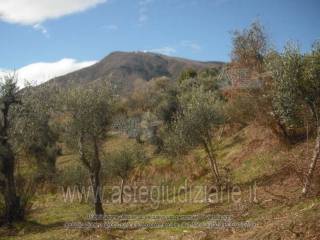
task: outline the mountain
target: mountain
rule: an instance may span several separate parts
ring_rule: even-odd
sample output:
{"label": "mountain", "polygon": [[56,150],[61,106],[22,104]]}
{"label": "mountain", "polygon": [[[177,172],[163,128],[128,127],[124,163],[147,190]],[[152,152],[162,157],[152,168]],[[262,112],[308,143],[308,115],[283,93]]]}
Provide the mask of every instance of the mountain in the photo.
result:
{"label": "mountain", "polygon": [[147,81],[156,77],[166,76],[175,79],[178,77],[183,70],[190,68],[197,70],[212,68],[218,68],[222,66],[223,62],[203,62],[174,57],[165,56],[161,54],[141,52],[113,52],[102,60],[93,65],[65,75],[50,80],[49,83],[55,83],[59,86],[65,86],[80,85],[100,81],[108,81],[115,85],[121,89],[126,91],[131,90],[135,80],[140,79]]}

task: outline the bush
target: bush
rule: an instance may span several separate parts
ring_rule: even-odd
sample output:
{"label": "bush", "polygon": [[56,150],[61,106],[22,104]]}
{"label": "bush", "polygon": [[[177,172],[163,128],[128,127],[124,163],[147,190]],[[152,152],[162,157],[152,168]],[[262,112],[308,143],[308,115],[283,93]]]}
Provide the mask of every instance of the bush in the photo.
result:
{"label": "bush", "polygon": [[22,219],[23,219],[29,214],[33,204],[32,201],[34,198],[39,189],[38,189],[40,185],[36,181],[35,177],[27,177],[17,176],[16,183],[18,195],[20,196],[20,214]]}
{"label": "bush", "polygon": [[82,186],[86,185],[89,181],[88,171],[81,165],[77,164],[79,165],[74,166],[70,166],[65,168],[60,172],[59,173],[57,179],[57,184],[61,186]]}
{"label": "bush", "polygon": [[131,171],[136,167],[147,164],[148,159],[144,150],[140,145],[136,144],[130,147],[126,146],[119,150],[110,153],[105,156],[105,160],[103,166],[103,173],[110,177],[119,177],[125,179],[127,179]]}

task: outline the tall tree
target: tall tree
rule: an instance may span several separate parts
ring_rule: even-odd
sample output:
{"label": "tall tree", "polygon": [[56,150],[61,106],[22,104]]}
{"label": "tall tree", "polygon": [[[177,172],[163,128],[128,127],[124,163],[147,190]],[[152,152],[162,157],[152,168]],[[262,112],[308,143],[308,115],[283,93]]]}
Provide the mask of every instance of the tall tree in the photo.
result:
{"label": "tall tree", "polygon": [[42,178],[50,178],[55,172],[55,163],[59,152],[59,148],[57,145],[58,137],[58,133],[56,125],[53,120],[53,111],[55,107],[55,100],[56,94],[55,89],[44,86],[40,86],[35,88],[29,88],[22,91],[21,101],[24,103],[18,106],[15,112],[17,116],[14,126],[15,130],[15,142],[28,156],[36,160],[37,171],[37,175]]}
{"label": "tall tree", "polygon": [[310,165],[306,177],[304,186],[302,190],[303,195],[307,194],[309,190],[317,163],[320,158],[320,40],[313,45],[312,52],[305,57],[304,62],[304,77],[300,83],[300,92],[306,104],[309,108],[312,114],[314,122],[316,126],[316,139],[313,156],[310,162]]}
{"label": "tall tree", "polygon": [[10,77],[5,77],[3,81],[0,86],[0,128],[0,164],[1,172],[4,178],[3,187],[3,192],[5,203],[5,218],[6,222],[10,224],[16,220],[21,219],[22,215],[20,204],[20,199],[18,195],[17,195],[15,179],[15,158],[10,141],[9,132],[11,120],[10,112],[14,105],[18,104],[20,101],[18,95],[18,90],[14,76],[8,76]]}
{"label": "tall tree", "polygon": [[316,129],[316,140],[313,155],[305,178],[305,182],[302,190],[302,194],[305,195],[309,192],[316,165],[320,157],[320,127],[319,123],[320,109],[320,43],[315,43],[312,51],[310,54],[302,55],[297,47],[291,44],[291,45],[286,46],[285,51],[271,60],[268,65],[274,81],[275,98],[273,100],[273,104],[277,113],[282,120],[287,123],[292,124],[299,120],[299,114],[307,114],[308,108],[312,117],[313,124]]}
{"label": "tall tree", "polygon": [[65,102],[67,109],[67,113],[68,133],[72,139],[76,140],[76,146],[79,154],[79,158],[84,166],[88,169],[93,190],[95,205],[95,212],[98,216],[104,214],[102,205],[100,173],[101,169],[101,160],[100,158],[102,141],[106,138],[106,133],[111,122],[112,110],[112,96],[111,92],[107,86],[87,86],[85,87],[80,87],[70,90],[66,93]]}
{"label": "tall tree", "polygon": [[180,109],[173,122],[168,130],[168,137],[166,140],[166,147],[175,151],[184,152],[190,148],[199,145],[203,146],[207,154],[210,168],[213,175],[218,186],[221,186],[221,178],[215,152],[216,148],[213,143],[214,137],[218,135],[214,130],[218,128],[223,122],[223,117],[220,96],[210,91],[204,91],[202,86],[190,89],[179,97]]}
{"label": "tall tree", "polygon": [[[279,107],[280,102],[277,93],[280,85],[275,83],[267,70],[271,62],[277,69],[280,74],[286,66],[281,66],[277,52],[270,49],[268,38],[263,26],[257,21],[252,23],[249,27],[239,31],[235,31],[233,35],[232,62],[227,66],[226,74],[232,85],[227,91],[228,99],[228,103],[226,108],[230,121],[244,125],[254,121],[259,124],[268,127],[282,140],[287,143],[291,143],[297,141],[298,134],[293,126],[299,122],[295,121],[293,125],[293,121],[286,121]],[[289,102],[282,101],[282,104],[288,104]]]}

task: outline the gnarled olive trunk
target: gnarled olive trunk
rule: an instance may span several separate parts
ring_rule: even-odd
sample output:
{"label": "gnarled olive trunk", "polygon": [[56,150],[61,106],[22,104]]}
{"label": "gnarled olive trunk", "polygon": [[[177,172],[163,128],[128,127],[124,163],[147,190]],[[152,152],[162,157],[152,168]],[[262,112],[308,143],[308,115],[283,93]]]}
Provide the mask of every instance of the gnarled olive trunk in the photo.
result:
{"label": "gnarled olive trunk", "polygon": [[78,143],[80,159],[86,168],[89,170],[90,174],[90,178],[93,190],[94,199],[95,213],[97,215],[103,215],[104,211],[102,205],[101,193],[102,193],[101,185],[100,180],[100,176],[101,164],[99,154],[99,149],[98,145],[97,140],[95,137],[93,140],[93,148],[94,154],[93,158],[91,162],[89,162],[85,155],[84,150],[83,144],[84,140],[83,134],[80,134],[79,141]]}
{"label": "gnarled olive trunk", "polygon": [[5,218],[6,222],[10,224],[11,223],[16,220],[20,220],[23,216],[23,213],[21,212],[20,199],[17,195],[16,193],[16,189],[14,175],[14,158],[9,147],[4,146],[2,146],[6,148],[6,155],[8,156],[3,157],[3,167],[2,172],[5,177],[4,184],[4,189],[5,211]]}
{"label": "gnarled olive trunk", "polygon": [[92,166],[92,171],[91,180],[93,185],[93,189],[95,200],[95,213],[98,215],[103,215],[104,213],[102,205],[101,196],[102,191],[100,181],[100,176],[101,164],[99,154],[99,150],[98,146],[97,139],[95,139],[93,140],[94,146],[94,156]]}
{"label": "gnarled olive trunk", "polygon": [[9,128],[8,119],[8,114],[10,105],[6,104],[2,110],[3,118],[3,124],[0,135],[0,149],[1,147],[0,158],[2,167],[1,171],[4,177],[4,187],[3,192],[5,203],[5,219],[7,223],[11,224],[14,220],[19,220],[23,217],[23,213],[21,212],[20,199],[17,195],[16,190],[15,179],[14,175],[15,167],[15,160],[10,143],[8,141],[8,126]]}
{"label": "gnarled olive trunk", "polygon": [[92,172],[91,175],[91,179],[93,190],[94,198],[95,214],[98,215],[103,215],[104,213],[104,211],[102,205],[102,201],[101,196],[102,190],[100,184],[99,172]]}

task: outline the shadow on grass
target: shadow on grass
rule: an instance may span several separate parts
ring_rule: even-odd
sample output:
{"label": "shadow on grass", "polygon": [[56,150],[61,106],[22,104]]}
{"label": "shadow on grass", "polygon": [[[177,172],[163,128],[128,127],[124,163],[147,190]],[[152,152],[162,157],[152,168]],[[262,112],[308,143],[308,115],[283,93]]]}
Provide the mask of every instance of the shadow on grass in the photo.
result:
{"label": "shadow on grass", "polygon": [[64,226],[64,222],[57,222],[49,224],[41,224],[35,221],[24,221],[16,223],[12,226],[2,226],[0,229],[0,233],[1,237],[13,237],[19,235],[23,235],[46,232],[56,228],[62,227]]}

